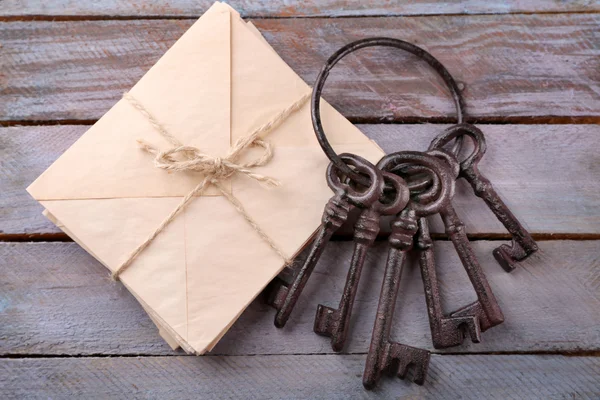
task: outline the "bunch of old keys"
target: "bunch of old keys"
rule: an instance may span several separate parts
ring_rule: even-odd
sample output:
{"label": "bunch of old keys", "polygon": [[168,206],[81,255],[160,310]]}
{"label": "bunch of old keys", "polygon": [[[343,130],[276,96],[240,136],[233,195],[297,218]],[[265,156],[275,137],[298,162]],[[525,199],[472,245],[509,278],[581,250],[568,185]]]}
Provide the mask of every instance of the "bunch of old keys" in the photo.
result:
{"label": "bunch of old keys", "polygon": [[[444,66],[425,50],[401,40],[386,38],[373,38],[354,42],[338,50],[321,70],[313,91],[312,102],[313,125],[319,142],[331,162],[327,170],[327,181],[334,194],[325,207],[320,228],[304,263],[295,273],[290,284],[278,283],[271,294],[270,303],[276,308],[275,325],[280,328],[285,325],[330,238],[347,220],[351,210],[358,208],[360,212],[354,227],[354,249],[345,285],[338,307],[334,308],[320,304],[316,311],[314,330],[317,334],[330,337],[333,351],[342,352],[348,336],[351,314],[366,254],[378,236],[381,216],[393,216],[389,238],[389,251],[362,383],[368,389],[373,388],[384,372],[405,379],[412,369],[411,380],[418,384],[425,383],[431,352],[390,340],[390,334],[406,253],[414,249],[418,253],[434,349],[441,349],[461,345],[467,334],[474,343],[480,342],[482,332],[503,322],[504,316],[470,244],[463,224],[452,205],[456,180],[462,178],[470,184],[476,196],[480,197],[503,224],[512,236],[512,244],[499,246],[493,253],[499,264],[508,272],[514,270],[516,262],[523,260],[537,250],[537,245],[500,198],[489,181],[478,171],[478,164],[486,150],[485,137],[479,128],[463,122],[463,101],[456,83]],[[320,119],[320,95],[329,72],[340,59],[359,49],[373,46],[395,47],[413,53],[428,63],[443,79],[452,93],[458,116],[458,123],[450,127],[432,141],[427,151],[401,151],[385,156],[375,165],[356,155],[348,154],[337,155],[326,138]],[[476,301],[450,313],[443,312],[434,256],[427,218],[436,214],[440,215],[446,231],[477,295]],[[473,149],[465,159],[459,159],[465,137],[471,141]]]}

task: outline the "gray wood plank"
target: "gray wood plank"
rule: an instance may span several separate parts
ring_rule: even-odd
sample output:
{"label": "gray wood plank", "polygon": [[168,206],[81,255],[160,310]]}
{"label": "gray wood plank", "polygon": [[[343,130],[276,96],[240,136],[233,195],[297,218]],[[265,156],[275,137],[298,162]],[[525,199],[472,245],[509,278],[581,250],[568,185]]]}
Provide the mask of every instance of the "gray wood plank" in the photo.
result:
{"label": "gray wood plank", "polygon": [[[121,284],[111,281],[105,268],[73,243],[0,243],[0,355],[129,355],[133,354],[176,355],[162,340],[147,315]],[[493,260],[491,252],[501,241],[474,241],[473,245],[505,315],[505,323],[483,334],[482,344],[471,344],[468,339],[463,346],[448,350],[454,352],[588,352],[600,350],[600,252],[600,241],[540,241],[541,251],[510,274],[505,273]],[[273,325],[274,310],[264,304],[261,298],[255,300],[212,352],[226,355],[331,353],[330,341],[311,332],[317,303],[338,306],[352,249],[352,242],[334,242],[327,249],[285,329],[276,329]],[[359,289],[346,353],[364,353],[368,349],[387,251],[386,242],[378,242],[374,250],[369,254]],[[393,336],[406,344],[432,349],[420,273],[414,264],[404,271]],[[454,309],[475,299],[475,295],[449,241],[437,241],[435,247],[446,310]]]}
{"label": "gray wood plank", "polygon": [[[560,2],[544,0],[490,2],[479,0],[472,0],[459,2],[445,1],[422,0],[407,2],[379,2],[352,0],[303,0],[292,2],[280,0],[230,0],[229,3],[244,16],[265,17],[275,17],[330,16],[334,17],[347,16],[452,14],[491,14],[548,12],[591,12],[600,10],[598,1],[576,1]],[[3,0],[0,16],[121,16],[148,17],[199,16],[215,1],[211,0],[130,0],[126,1],[110,0],[97,1],[85,0]]]}
{"label": "gray wood plank", "polygon": [[96,358],[8,359],[0,359],[0,396],[5,399],[69,399],[74,397],[90,399],[125,398],[170,399],[345,399],[435,399],[439,400],[462,399],[597,399],[600,395],[600,357],[580,357],[521,355],[508,355],[432,356],[428,379],[423,387],[388,377],[383,377],[377,390],[370,392],[364,390],[361,385],[365,355],[328,356],[322,355],[299,356]]}
{"label": "gray wood plank", "polygon": [[43,126],[39,127],[26,127],[0,128],[0,194],[0,235],[19,235],[37,233],[56,233],[61,231],[41,214],[43,209],[25,190],[28,186],[83,134],[89,127],[85,126]]}
{"label": "gray wood plank", "polygon": [[[525,15],[510,15],[355,18],[262,19],[254,22],[281,57],[308,83],[312,83],[325,60],[341,46],[353,40],[373,36],[387,36],[401,38],[425,47],[435,55],[463,85],[470,117],[478,119],[521,122],[537,116],[547,121],[567,117],[596,123],[600,111],[599,25],[600,14],[563,14]],[[121,21],[0,22],[0,41],[2,45],[4,87],[0,94],[0,120],[9,121],[64,120],[95,120],[107,111],[159,58],[194,21],[190,20],[127,20]],[[342,113],[356,121],[411,120],[418,118],[438,118],[452,115],[452,104],[441,83],[425,65],[414,57],[392,49],[369,49],[342,61],[330,78],[324,94]]]}
{"label": "gray wood plank", "polygon": [[[537,234],[600,234],[600,182],[597,178],[600,171],[597,154],[600,125],[480,125],[487,137],[488,151],[481,163],[481,171],[489,177],[512,210],[531,231]],[[0,235],[22,235],[38,233],[47,234],[60,231],[41,214],[42,208],[23,190],[89,128],[85,126],[0,127]],[[424,150],[433,137],[447,126],[426,124],[422,125],[358,125],[367,136],[372,138],[387,152],[409,149]],[[477,199],[464,181],[459,181],[455,204],[459,213],[464,219],[470,234],[502,234],[507,232],[481,200]],[[434,232],[443,232],[440,220],[436,220],[432,227]]]}

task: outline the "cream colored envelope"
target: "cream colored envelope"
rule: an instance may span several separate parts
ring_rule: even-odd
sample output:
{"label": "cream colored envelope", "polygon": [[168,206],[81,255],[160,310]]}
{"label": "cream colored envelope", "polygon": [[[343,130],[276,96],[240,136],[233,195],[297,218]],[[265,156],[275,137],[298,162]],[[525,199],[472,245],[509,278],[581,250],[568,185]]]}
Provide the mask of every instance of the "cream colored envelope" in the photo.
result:
{"label": "cream colored envelope", "polygon": [[[253,26],[246,24],[232,8],[222,3],[215,3],[173,46],[129,92],[174,136],[185,145],[195,146],[214,156],[224,156],[234,141],[267,122],[311,90],[277,55]],[[191,202],[121,275],[121,281],[141,303],[170,343],[180,345],[188,352],[199,354],[211,349],[254,298],[284,266],[284,262],[224,197],[213,188]],[[124,99],[110,110],[27,189],[46,208],[48,217],[113,272],[157,227],[203,177],[191,172],[168,172],[154,167],[152,157],[138,148],[137,139],[142,139],[162,149],[171,147],[143,115]],[[292,257],[300,251],[319,225],[323,207],[332,194],[326,184],[325,173],[328,161],[320,149],[312,129],[308,102],[267,136],[274,149],[274,159],[254,171],[277,179],[282,186],[269,189],[238,173],[223,183],[241,202],[248,213],[287,256]],[[323,121],[330,140],[338,152],[351,151],[375,162],[383,155],[382,151],[329,105],[323,104]],[[251,160],[259,150],[251,148],[243,156]]]}

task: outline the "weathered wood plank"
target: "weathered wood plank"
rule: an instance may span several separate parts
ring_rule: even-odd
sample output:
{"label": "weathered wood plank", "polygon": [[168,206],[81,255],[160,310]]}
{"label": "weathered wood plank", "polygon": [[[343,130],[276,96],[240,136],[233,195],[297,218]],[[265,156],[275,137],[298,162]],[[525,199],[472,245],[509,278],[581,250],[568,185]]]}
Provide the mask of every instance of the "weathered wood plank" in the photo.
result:
{"label": "weathered wood plank", "polygon": [[[69,355],[102,354],[123,355],[132,354],[175,355],[159,336],[147,315],[121,284],[111,281],[103,267],[74,243],[0,243],[0,355]],[[467,340],[463,346],[451,349],[450,352],[587,352],[600,350],[600,272],[599,265],[600,241],[542,241],[540,252],[511,274],[506,274],[492,259],[491,250],[502,242],[475,241],[473,245],[506,317],[504,324],[484,333],[482,343],[473,345]],[[352,242],[334,242],[326,251],[285,329],[276,329],[273,325],[274,311],[259,298],[249,307],[212,353],[226,355],[331,353],[330,341],[314,334],[312,329],[316,304],[337,305],[341,294],[352,249]],[[357,296],[349,340],[345,353],[367,352],[388,248],[380,241],[369,255]],[[432,349],[420,271],[414,265],[404,272],[393,336],[407,344]],[[440,278],[447,309],[454,309],[476,299],[449,241],[438,241],[435,246]]]}
{"label": "weathered wood plank", "polygon": [[376,391],[368,392],[361,385],[365,355],[326,356],[322,355],[300,356],[202,357],[88,358],[16,359],[0,359],[0,395],[6,399],[26,398],[31,399],[69,399],[75,397],[88,399],[125,398],[170,399],[194,398],[207,399],[241,398],[250,399],[362,399],[372,398],[399,399],[524,399],[597,399],[600,395],[600,357],[576,357],[532,355],[509,355],[432,356],[428,380],[423,387],[394,378],[384,377]]}
{"label": "weathered wood plank", "polygon": [[0,234],[11,235],[38,233],[55,233],[60,231],[57,227],[40,214],[44,209],[24,190],[28,186],[86,131],[90,127],[82,126],[42,126],[40,127],[30,127],[0,128],[0,194]]}
{"label": "weathered wood plank", "polygon": [[[405,2],[368,2],[356,0],[305,0],[293,2],[278,0],[232,0],[227,2],[244,16],[262,17],[367,16],[377,16],[447,14],[492,14],[549,12],[591,12],[600,10],[600,4],[596,1],[578,1],[558,2],[549,0],[488,2],[480,0],[472,0],[459,2],[424,0]],[[0,16],[119,16],[148,17],[199,16],[215,2],[211,0],[152,0],[148,1],[134,0],[123,1],[111,0],[101,2],[88,0],[3,0]]]}
{"label": "weathered wood plank", "polygon": [[[600,159],[597,154],[600,125],[480,125],[487,137],[488,151],[481,164],[482,172],[490,178],[513,211],[533,233],[588,234],[600,234],[600,181],[596,178],[600,172]],[[0,127],[0,235],[18,235],[36,233],[57,233],[58,229],[41,215],[42,208],[23,190],[89,127],[83,126]],[[430,125],[359,125],[360,129],[388,152],[406,149],[424,150],[432,138],[446,126]],[[481,200],[477,199],[465,182],[459,181],[455,204],[471,234],[506,233],[505,229],[496,219]],[[432,229],[436,232],[444,232],[437,219]]]}
{"label": "weathered wood plank", "polygon": [[[282,58],[307,82],[312,83],[325,60],[338,48],[352,40],[372,36],[388,36],[401,38],[423,46],[434,54],[465,87],[464,91],[470,116],[477,119],[514,120],[532,117],[597,117],[600,113],[600,38],[598,29],[600,14],[547,14],[543,15],[445,16],[405,18],[295,19],[262,19],[255,23]],[[0,24],[3,62],[3,88],[0,92],[0,120],[92,120],[100,117],[141,77],[194,21],[190,20],[130,20],[122,21],[13,22]],[[441,83],[425,65],[413,56],[389,49],[368,49],[343,61],[330,78],[324,95],[345,115],[357,121],[394,120],[451,116],[452,105]]]}

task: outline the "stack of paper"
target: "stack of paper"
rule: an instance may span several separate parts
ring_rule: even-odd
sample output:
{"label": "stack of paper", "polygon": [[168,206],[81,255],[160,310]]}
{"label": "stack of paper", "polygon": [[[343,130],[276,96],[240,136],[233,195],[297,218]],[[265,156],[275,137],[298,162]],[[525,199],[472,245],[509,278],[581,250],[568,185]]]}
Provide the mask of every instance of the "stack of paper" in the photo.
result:
{"label": "stack of paper", "polygon": [[[188,352],[200,354],[211,349],[257,295],[284,267],[284,262],[222,195],[213,188],[192,201],[151,243],[120,276],[122,282],[140,302],[172,346],[180,346]],[[173,46],[129,92],[180,142],[216,156],[224,156],[234,141],[264,124],[311,90],[278,56],[252,24],[246,23],[226,4],[216,2]],[[163,150],[171,147],[146,118],[126,100],[121,100],[27,189],[45,207],[47,216],[111,271],[115,270],[160,224],[203,177],[193,172],[169,172],[154,167],[151,156],[139,149],[137,140],[142,139]],[[292,257],[301,250],[319,225],[323,207],[332,194],[326,183],[325,174],[328,161],[318,145],[312,129],[309,102],[265,137],[274,147],[274,158],[256,172],[272,177],[282,183],[278,188],[267,189],[245,176],[236,174],[223,183],[240,201],[248,213],[287,256]],[[353,152],[375,162],[383,155],[382,151],[328,104],[322,104],[323,123],[331,143],[338,152]],[[260,149],[251,149],[243,156],[253,158]]]}

